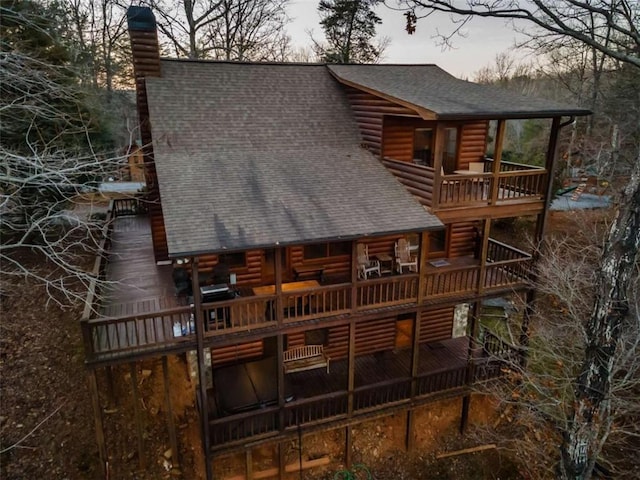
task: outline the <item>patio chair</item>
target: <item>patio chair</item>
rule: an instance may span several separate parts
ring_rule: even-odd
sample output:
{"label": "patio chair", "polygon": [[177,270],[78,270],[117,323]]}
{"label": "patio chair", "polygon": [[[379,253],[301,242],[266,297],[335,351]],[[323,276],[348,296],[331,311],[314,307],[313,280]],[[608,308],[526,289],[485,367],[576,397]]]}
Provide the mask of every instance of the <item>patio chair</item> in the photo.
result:
{"label": "patio chair", "polygon": [[380,278],[381,274],[380,264],[378,260],[370,260],[368,252],[368,246],[364,244],[358,244],[357,247],[358,276],[363,279],[367,279],[370,273],[376,273]]}
{"label": "patio chair", "polygon": [[396,269],[399,274],[403,274],[403,268],[408,267],[409,271],[417,272],[418,268],[417,261],[418,263],[417,256],[411,255],[409,242],[404,238],[400,238],[395,244],[395,250],[396,262],[395,260]]}
{"label": "patio chair", "polygon": [[469,171],[477,173],[485,173],[484,166],[484,162],[470,162],[468,167]]}

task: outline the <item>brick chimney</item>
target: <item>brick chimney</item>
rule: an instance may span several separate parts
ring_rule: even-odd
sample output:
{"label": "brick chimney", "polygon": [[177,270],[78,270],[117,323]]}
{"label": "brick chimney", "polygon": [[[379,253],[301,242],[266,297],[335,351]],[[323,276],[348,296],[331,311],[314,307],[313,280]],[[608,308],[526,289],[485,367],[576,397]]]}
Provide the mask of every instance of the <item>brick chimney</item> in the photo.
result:
{"label": "brick chimney", "polygon": [[136,90],[136,98],[140,129],[140,135],[142,140],[147,190],[146,200],[152,227],[152,235],[154,254],[156,262],[164,262],[168,260],[168,251],[162,210],[155,166],[146,87],[146,77],[161,77],[160,52],[155,17],[149,7],[130,6],[127,11],[128,28],[131,42]]}

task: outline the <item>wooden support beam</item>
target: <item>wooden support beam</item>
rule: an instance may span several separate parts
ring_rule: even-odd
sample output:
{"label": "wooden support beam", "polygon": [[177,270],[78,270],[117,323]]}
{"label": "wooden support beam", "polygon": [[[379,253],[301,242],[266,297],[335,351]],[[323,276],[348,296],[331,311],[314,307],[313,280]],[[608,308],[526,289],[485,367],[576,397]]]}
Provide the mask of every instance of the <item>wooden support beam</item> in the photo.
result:
{"label": "wooden support beam", "polygon": [[420,305],[422,304],[425,298],[426,280],[426,267],[428,259],[429,243],[429,232],[422,232],[420,235],[420,247],[419,254],[420,252],[419,267],[419,278],[418,287],[417,304]]}
{"label": "wooden support beam", "polygon": [[[255,480],[261,480],[277,476],[286,473],[295,473],[307,469],[330,465],[330,458],[326,456],[302,462],[301,466],[299,462],[292,463],[284,466],[279,473],[276,467],[254,472],[252,479]],[[245,475],[235,475],[235,476],[223,478],[225,480],[249,480]]]}
{"label": "wooden support beam", "polygon": [[559,132],[561,128],[561,117],[554,117],[552,123],[547,151],[546,156],[545,167],[548,173],[547,182],[545,192],[545,207],[538,220],[536,227],[535,237],[536,245],[540,243],[546,230],[547,218],[550,206],[554,193],[552,188],[555,171],[555,160],[557,153]]}
{"label": "wooden support beam", "polygon": [[246,479],[249,480],[254,480],[253,471],[252,451],[249,447],[249,449],[245,450],[245,459]]}
{"label": "wooden support beam", "polygon": [[277,334],[277,380],[278,398],[279,412],[278,416],[279,420],[279,430],[284,431],[285,424],[284,420],[285,416],[285,390],[284,385],[285,381],[284,376],[283,360],[284,344],[284,337],[282,333]]}
{"label": "wooden support beam", "polygon": [[348,424],[345,428],[345,465],[347,469],[351,468],[352,464],[352,426]]}
{"label": "wooden support beam", "polygon": [[352,243],[351,256],[351,310],[354,315],[357,310],[357,288],[358,276],[357,253],[357,243],[358,243],[355,239]]}
{"label": "wooden support beam", "polygon": [[415,446],[414,423],[414,414],[415,416],[414,410],[410,409],[408,411],[407,409],[406,430],[405,442],[406,452],[412,452]]}
{"label": "wooden support beam", "polygon": [[279,442],[277,446],[278,452],[278,480],[283,480],[284,478],[286,457],[285,459],[285,443]]}
{"label": "wooden support beam", "polygon": [[143,431],[142,421],[140,411],[140,404],[138,388],[137,368],[135,362],[130,362],[130,373],[132,388],[133,400],[134,414],[136,426],[138,455],[139,459],[139,466],[141,470],[144,470],[145,466],[144,458]]}
{"label": "wooden support beam", "polygon": [[[284,306],[282,296],[282,283],[283,279],[282,262],[282,248],[278,246],[275,250],[275,263],[274,267],[275,273],[275,284],[276,306],[276,317],[278,326],[282,328],[284,321],[284,312],[283,310]],[[281,362],[279,365],[282,366]]]}
{"label": "wooden support beam", "polygon": [[498,179],[500,171],[500,165],[506,129],[506,120],[500,119],[498,121],[495,141],[494,156],[492,167],[492,176],[490,204],[494,206],[497,202],[499,191],[499,184]]}
{"label": "wooden support beam", "polygon": [[436,459],[441,459],[468,453],[472,453],[496,448],[496,444],[490,444],[486,445],[481,446],[468,448],[451,452],[436,455]]}
{"label": "wooden support beam", "polygon": [[355,342],[356,324],[354,320],[352,319],[349,324],[349,332],[348,355],[348,383],[347,387],[348,393],[348,417],[351,418],[353,411],[355,372]]}
{"label": "wooden support beam", "polygon": [[422,311],[419,307],[414,316],[413,322],[412,343],[412,348],[410,370],[410,375],[412,379],[411,388],[411,399],[415,396],[417,387],[416,382],[416,378],[418,374],[419,362],[419,352],[420,344],[419,346],[420,336],[420,320]]}
{"label": "wooden support beam", "polygon": [[490,235],[491,225],[491,218],[486,218],[488,219],[484,219],[482,237],[482,248],[480,258],[480,267],[479,282],[477,290],[478,294],[482,294],[483,293],[486,275],[487,259]]}
{"label": "wooden support beam", "polygon": [[460,422],[460,434],[464,434],[467,428],[468,424],[469,411],[471,398],[470,395],[465,395],[462,399],[461,419]]}
{"label": "wooden support beam", "polygon": [[198,394],[200,401],[200,410],[199,415],[201,422],[202,443],[205,464],[206,480],[213,480],[210,445],[210,435],[208,415],[208,401],[206,391],[206,370],[204,354],[204,317],[202,309],[202,301],[199,286],[197,282],[198,276],[198,258],[196,257],[191,259],[192,271],[193,298],[194,302],[196,339],[197,343],[198,387]]}
{"label": "wooden support beam", "polygon": [[174,420],[170,395],[170,385],[168,363],[168,358],[166,355],[162,357],[162,362],[164,394],[165,405],[167,412],[167,426],[172,454],[172,463],[175,465],[179,465],[179,460],[177,438],[176,429]]}
{"label": "wooden support beam", "polygon": [[108,479],[108,458],[107,454],[103,423],[102,410],[100,403],[99,392],[97,382],[97,371],[92,369],[87,372],[87,377],[94,416],[94,424],[96,432],[96,441],[98,448],[99,457],[104,477]]}
{"label": "wooden support beam", "polygon": [[441,181],[441,174],[443,167],[444,136],[445,128],[442,122],[438,122],[436,126],[434,152],[433,156],[434,174],[434,180],[432,204],[432,209],[437,209],[439,205],[442,179]]}

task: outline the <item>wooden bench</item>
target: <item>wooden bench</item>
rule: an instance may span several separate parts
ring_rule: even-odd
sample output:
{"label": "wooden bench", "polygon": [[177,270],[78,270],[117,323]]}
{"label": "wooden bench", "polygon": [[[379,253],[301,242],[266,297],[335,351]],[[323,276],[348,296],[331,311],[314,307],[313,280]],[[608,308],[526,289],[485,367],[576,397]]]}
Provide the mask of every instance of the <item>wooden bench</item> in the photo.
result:
{"label": "wooden bench", "polygon": [[323,345],[306,345],[289,349],[283,352],[283,363],[285,373],[291,373],[326,367],[329,374],[329,364],[330,358],[325,355],[323,349]]}
{"label": "wooden bench", "polygon": [[293,267],[295,278],[296,281],[302,278],[318,278],[321,282],[324,278],[324,265],[301,265]]}

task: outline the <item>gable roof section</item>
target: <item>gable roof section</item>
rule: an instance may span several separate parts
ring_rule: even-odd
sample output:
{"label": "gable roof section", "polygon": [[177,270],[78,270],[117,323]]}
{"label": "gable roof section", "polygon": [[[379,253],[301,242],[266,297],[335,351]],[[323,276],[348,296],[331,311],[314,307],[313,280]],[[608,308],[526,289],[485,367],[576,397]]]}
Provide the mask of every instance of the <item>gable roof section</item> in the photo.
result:
{"label": "gable roof section", "polygon": [[162,62],[162,77],[146,79],[155,158],[170,257],[357,237],[380,234],[442,228],[440,221],[424,209],[370,153],[359,147],[361,141],[344,93],[324,65],[260,64],[166,60]]}
{"label": "gable roof section", "polygon": [[414,108],[425,119],[439,119],[443,120],[483,118],[487,119],[508,118],[544,118],[565,115],[587,115],[592,113],[588,110],[535,97],[527,97],[511,91],[488,85],[482,85],[458,79],[434,65],[328,65],[329,69],[340,82],[382,97],[397,103]]}

